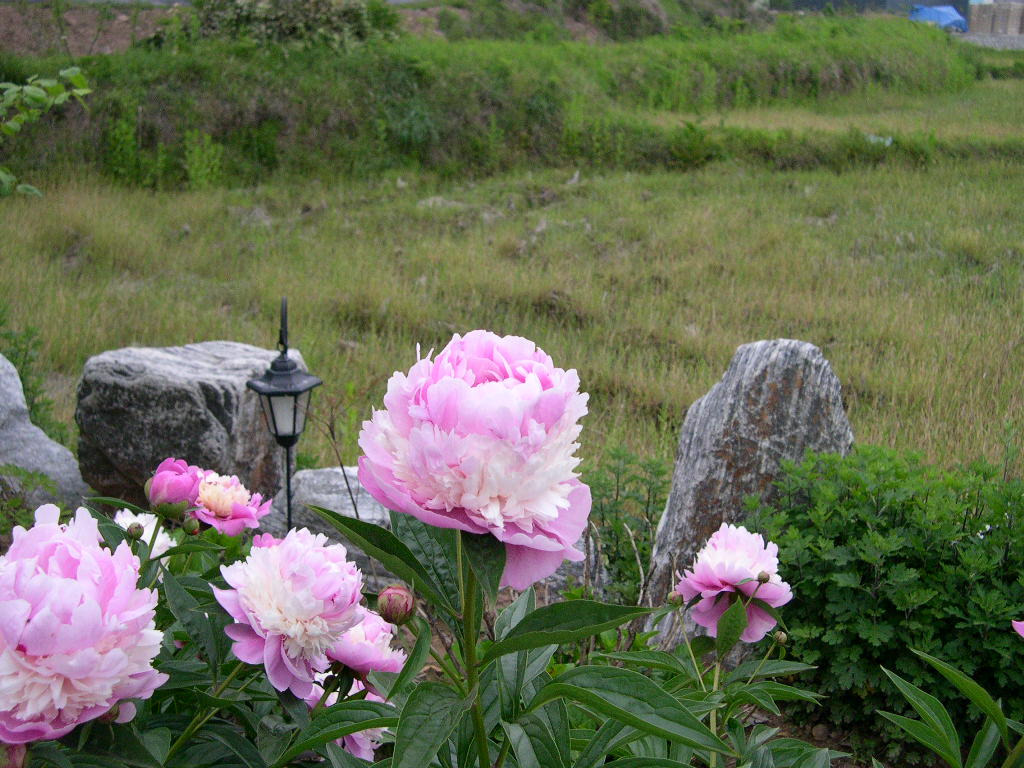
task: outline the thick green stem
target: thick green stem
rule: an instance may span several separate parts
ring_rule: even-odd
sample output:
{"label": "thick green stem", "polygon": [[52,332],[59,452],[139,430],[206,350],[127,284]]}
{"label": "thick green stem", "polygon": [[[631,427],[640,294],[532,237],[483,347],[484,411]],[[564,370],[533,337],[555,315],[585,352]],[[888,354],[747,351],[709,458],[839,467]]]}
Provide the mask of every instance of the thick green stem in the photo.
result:
{"label": "thick green stem", "polygon": [[[721,667],[721,661],[715,663],[712,692],[717,692],[719,688]],[[709,726],[711,731],[717,736],[717,709],[712,709],[709,718]],[[717,752],[712,752],[710,756],[709,768],[715,768],[717,764]]]}
{"label": "thick green stem", "polygon": [[477,612],[477,594],[479,588],[475,574],[471,567],[466,567],[465,561],[461,554],[461,533],[458,550],[460,569],[465,569],[461,582],[465,585],[462,596],[464,620],[463,629],[463,651],[467,672],[467,685],[470,693],[474,698],[471,710],[478,750],[479,768],[490,768],[490,764],[486,730],[483,717],[482,703],[478,686],[479,680],[479,671],[477,665],[476,648],[480,630],[481,617]]}

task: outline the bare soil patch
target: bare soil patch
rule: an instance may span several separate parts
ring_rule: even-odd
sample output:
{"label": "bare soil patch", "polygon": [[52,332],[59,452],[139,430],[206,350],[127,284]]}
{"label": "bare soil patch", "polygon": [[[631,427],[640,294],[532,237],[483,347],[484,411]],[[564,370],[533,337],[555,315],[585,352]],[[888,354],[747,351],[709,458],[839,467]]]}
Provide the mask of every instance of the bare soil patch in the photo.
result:
{"label": "bare soil patch", "polygon": [[48,3],[0,3],[0,52],[22,56],[68,55],[73,58],[93,54],[109,54],[126,50],[135,43],[153,35],[164,21],[179,13],[182,7],[177,5],[166,8],[142,8],[127,6],[72,7],[61,13]]}

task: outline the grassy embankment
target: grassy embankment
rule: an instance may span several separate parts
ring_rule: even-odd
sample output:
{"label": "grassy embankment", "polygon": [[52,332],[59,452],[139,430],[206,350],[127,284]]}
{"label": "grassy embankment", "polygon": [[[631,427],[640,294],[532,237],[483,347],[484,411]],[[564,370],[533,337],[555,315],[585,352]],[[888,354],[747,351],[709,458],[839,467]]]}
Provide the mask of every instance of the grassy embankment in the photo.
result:
{"label": "grassy embankment", "polygon": [[[686,175],[609,173],[568,185],[569,171],[522,172],[463,186],[418,175],[333,185],[275,185],[249,190],[174,193],[127,190],[86,178],[52,187],[43,200],[8,200],[0,209],[0,269],[15,325],[38,325],[59,413],[70,419],[75,380],[87,355],[126,344],[166,345],[224,337],[271,346],[279,294],[291,296],[293,337],[313,369],[329,383],[318,402],[339,396],[362,418],[383,395],[386,376],[413,363],[417,342],[425,349],[442,344],[452,332],[481,327],[533,337],[563,365],[577,367],[592,398],[582,453],[592,458],[620,440],[646,454],[669,458],[685,407],[717,381],[737,344],[782,335],[820,344],[843,383],[858,440],[922,450],[940,464],[999,454],[1003,421],[1022,415],[1024,228],[1014,203],[1024,195],[1024,176],[1012,165],[976,162],[856,170],[840,175],[822,170],[784,173],[721,164]],[[331,460],[327,442],[319,435],[302,445],[322,462]],[[346,441],[347,459],[354,458],[354,433]]]}
{"label": "grassy embankment", "polygon": [[[670,458],[684,408],[717,381],[737,344],[786,335],[820,344],[840,375],[858,440],[917,449],[941,464],[1000,454],[1003,422],[1022,416],[1024,228],[1014,205],[1024,192],[1018,161],[1021,81],[973,81],[981,67],[1013,68],[1013,59],[990,60],[910,24],[845,19],[693,44],[664,39],[614,46],[408,41],[344,55],[201,45],[85,61],[99,87],[89,116],[74,111],[35,129],[16,159],[48,192],[42,200],[7,200],[0,208],[0,273],[14,326],[39,326],[59,414],[70,421],[76,380],[86,356],[125,344],[163,345],[224,337],[271,346],[281,292],[291,296],[294,340],[328,385],[319,403],[340,400],[356,421],[381,399],[387,375],[458,331],[481,327],[533,337],[563,365],[577,367],[592,398],[582,454],[589,458],[622,441],[642,454]],[[199,188],[202,168],[218,170],[223,188],[170,191],[186,179]],[[320,463],[332,460],[327,440],[313,435],[302,444]],[[5,61],[3,67],[44,72],[45,61]],[[58,145],[77,166],[69,177],[53,159]],[[346,460],[355,458],[352,428],[345,437]],[[872,141],[867,134],[897,137],[890,148]],[[157,191],[124,187],[123,181],[153,185]]]}

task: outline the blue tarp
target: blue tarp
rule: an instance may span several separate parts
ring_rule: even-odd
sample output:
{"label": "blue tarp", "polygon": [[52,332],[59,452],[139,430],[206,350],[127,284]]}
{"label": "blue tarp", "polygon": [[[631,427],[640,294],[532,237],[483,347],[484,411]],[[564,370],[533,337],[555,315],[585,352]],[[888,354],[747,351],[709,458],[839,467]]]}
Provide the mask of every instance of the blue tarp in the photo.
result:
{"label": "blue tarp", "polygon": [[909,15],[910,20],[934,23],[942,29],[952,28],[966,33],[968,29],[967,22],[953,6],[932,6],[914,5]]}

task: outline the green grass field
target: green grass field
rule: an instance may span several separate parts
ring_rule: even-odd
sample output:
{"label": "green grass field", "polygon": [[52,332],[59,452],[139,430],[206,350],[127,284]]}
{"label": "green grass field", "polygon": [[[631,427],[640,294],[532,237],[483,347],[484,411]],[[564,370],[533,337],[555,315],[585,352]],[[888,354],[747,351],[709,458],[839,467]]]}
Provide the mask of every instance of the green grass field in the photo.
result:
{"label": "green grass field", "polygon": [[[76,379],[87,356],[125,344],[168,345],[223,338],[272,346],[280,294],[291,297],[293,340],[326,383],[318,404],[339,403],[350,421],[343,448],[347,462],[355,458],[353,425],[381,401],[387,376],[457,332],[480,327],[532,337],[564,366],[578,368],[593,407],[583,435],[583,455],[594,458],[618,442],[668,460],[686,407],[720,377],[737,345],[760,338],[795,337],[820,345],[841,379],[858,441],[918,449],[940,465],[1001,454],[1004,422],[1022,417],[1024,357],[1024,225],[1016,208],[1024,190],[1020,167],[992,162],[948,162],[917,169],[892,165],[846,172],[786,172],[720,162],[694,173],[587,173],[570,185],[573,169],[520,172],[462,184],[413,173],[331,185],[285,183],[252,189],[173,193],[124,189],[90,176],[52,181],[43,199],[8,199],[0,208],[0,272],[14,327],[37,326],[45,342],[41,357],[60,416],[71,420]],[[315,434],[302,445],[320,463],[333,459],[327,439]]]}

